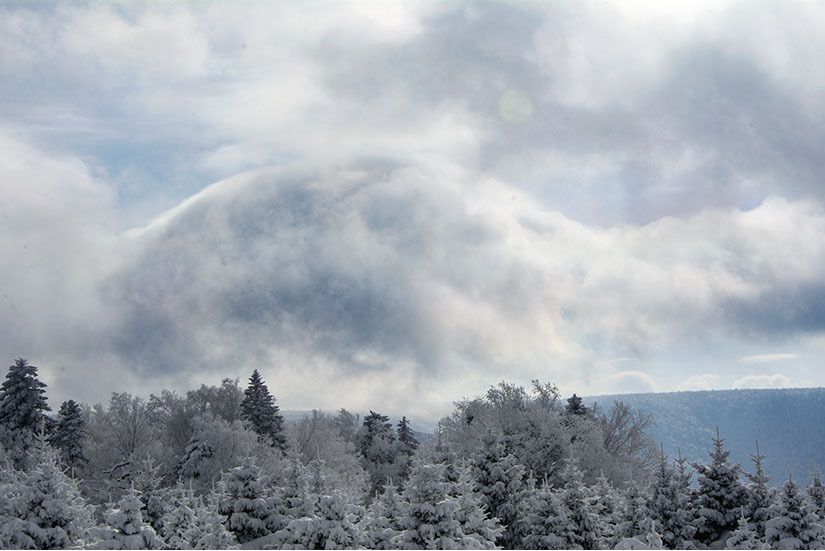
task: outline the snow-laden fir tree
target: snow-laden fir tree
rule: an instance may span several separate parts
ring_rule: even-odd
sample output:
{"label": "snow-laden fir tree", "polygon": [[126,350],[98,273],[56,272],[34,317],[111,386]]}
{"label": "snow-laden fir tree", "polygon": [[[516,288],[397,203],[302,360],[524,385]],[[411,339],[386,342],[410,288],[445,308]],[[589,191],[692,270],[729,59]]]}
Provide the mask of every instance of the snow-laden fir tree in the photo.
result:
{"label": "snow-laden fir tree", "polygon": [[268,479],[261,471],[252,458],[247,457],[241,465],[224,474],[219,485],[220,494],[218,504],[220,514],[226,517],[226,528],[242,543],[248,542],[269,534],[277,514],[277,499],[271,492]]}
{"label": "snow-laden fir tree", "polygon": [[351,504],[348,499],[342,492],[336,490],[330,495],[323,495],[318,498],[316,506],[316,514],[295,519],[290,522],[286,529],[277,533],[274,541],[281,549],[349,549],[358,548],[361,543],[361,533],[358,523],[360,514],[357,507]]}
{"label": "snow-laden fir tree", "polygon": [[393,482],[389,480],[382,491],[369,507],[365,516],[361,523],[362,543],[367,549],[394,549],[394,538],[399,535],[402,530],[401,521],[406,515],[406,505]]}
{"label": "snow-laden fir tree", "polygon": [[599,520],[590,507],[590,494],[583,482],[583,475],[575,460],[571,458],[567,460],[566,464],[561,476],[564,481],[564,486],[560,494],[560,499],[565,511],[568,523],[567,532],[568,543],[570,548],[593,549],[598,549],[601,538],[599,530]]}
{"label": "snow-laden fir tree", "polygon": [[209,472],[204,463],[214,456],[215,450],[209,442],[201,438],[199,434],[195,434],[189,440],[183,455],[180,460],[176,469],[179,477],[183,479],[188,479],[196,481],[200,480],[203,476]]}
{"label": "snow-laden fir tree", "polygon": [[[362,465],[365,471],[369,474],[371,482],[371,494],[381,489],[388,480],[400,478],[402,471],[407,469],[404,463],[399,470],[399,465],[396,461],[398,452],[396,446],[395,435],[389,417],[371,410],[369,415],[365,416],[362,428],[360,432],[359,449],[362,459]],[[403,459],[408,460],[407,455]]]}
{"label": "snow-laden fir tree", "polygon": [[192,544],[188,538],[197,523],[196,514],[194,508],[195,499],[194,492],[179,482],[175,487],[166,492],[167,508],[161,519],[161,525],[160,534],[168,546],[173,549],[192,549]]}
{"label": "snow-laden fir tree", "polygon": [[50,438],[51,445],[58,450],[62,461],[72,472],[78,472],[88,461],[85,456],[83,446],[86,433],[85,421],[80,406],[73,400],[63,401],[59,410],[58,419],[53,433]]}
{"label": "snow-laden fir tree", "polygon": [[250,376],[248,387],[244,390],[244,398],[241,403],[241,416],[262,439],[274,447],[280,449],[283,453],[286,449],[287,443],[283,427],[283,418],[280,413],[279,407],[275,404],[275,400],[257,369]]}
{"label": "snow-laden fir tree", "polygon": [[141,511],[142,517],[159,535],[162,530],[162,518],[167,509],[166,500],[167,500],[166,489],[163,485],[160,467],[151,457],[147,456],[146,458],[138,462],[136,470],[131,478],[131,486],[136,490],[142,504]]}
{"label": "snow-laden fir tree", "polygon": [[118,550],[163,549],[165,544],[152,527],[144,521],[141,512],[142,504],[137,491],[131,487],[119,500],[116,508],[109,510],[104,517],[108,528],[103,530],[103,540],[97,547],[101,549],[109,549]]}
{"label": "snow-laden fir tree", "polygon": [[774,504],[773,493],[768,485],[770,480],[764,469],[764,455],[760,454],[757,441],[755,454],[751,456],[755,471],[746,475],[749,481],[746,487],[748,497],[746,511],[747,516],[750,520],[751,526],[758,539],[764,539],[766,523],[771,517]]}
{"label": "snow-laden fir tree", "polygon": [[498,518],[504,527],[504,531],[497,542],[499,546],[510,549],[518,548],[521,543],[518,536],[517,517],[518,505],[525,495],[526,486],[525,479],[525,467],[521,465],[513,454],[507,452],[504,442],[500,439],[493,436],[484,437],[481,451],[472,460],[471,467],[476,486],[486,510],[491,517]]}
{"label": "snow-laden fir tree", "polygon": [[743,513],[740,517],[737,528],[727,540],[724,548],[731,549],[737,549],[752,550],[767,549],[771,548],[757,534],[754,530],[751,523],[747,519]]}
{"label": "snow-laden fir tree", "polygon": [[454,483],[451,493],[456,498],[458,505],[455,517],[459,523],[466,538],[465,542],[473,549],[495,549],[497,540],[504,531],[497,517],[490,518],[476,490],[470,468],[462,464],[458,470],[458,481]]}
{"label": "snow-laden fir tree", "polygon": [[401,521],[402,531],[395,539],[395,547],[403,549],[471,549],[474,542],[466,538],[456,517],[459,506],[457,500],[450,496],[450,484],[446,481],[444,472],[445,468],[443,464],[427,464],[418,459],[413,462],[408,481],[403,494],[407,505],[404,517]]}
{"label": "snow-laden fir tree", "polygon": [[44,412],[50,411],[45,394],[46,385],[37,378],[37,366],[30,365],[26,359],[18,358],[9,370],[0,388],[0,432],[1,442],[12,454],[15,461],[19,464],[25,457],[25,451],[35,444],[36,436],[44,430],[45,416]]}
{"label": "snow-laden fir tree", "polygon": [[691,545],[696,529],[692,523],[691,511],[686,507],[687,503],[676,473],[662,449],[658,459],[651,488],[651,495],[648,505],[648,511],[651,519],[654,520],[665,546],[670,549],[683,549]]}
{"label": "snow-laden fir tree", "polygon": [[806,491],[809,501],[813,506],[815,511],[821,518],[825,518],[825,487],[822,482],[821,472],[817,470],[812,473],[811,481]]}
{"label": "snow-laden fir tree", "polygon": [[621,538],[630,538],[641,537],[645,532],[645,520],[649,517],[647,492],[645,487],[640,483],[635,481],[631,481],[626,489],[624,499],[624,509],[621,523],[618,529],[618,533]]}
{"label": "snow-laden fir tree", "polygon": [[562,505],[559,497],[549,484],[545,483],[537,488],[533,479],[531,477],[528,481],[524,499],[520,502],[519,511],[520,519],[518,523],[520,529],[521,545],[527,549],[567,549],[569,545],[567,535],[569,524],[565,509]]}
{"label": "snow-laden fir tree", "polygon": [[774,549],[820,549],[825,548],[825,531],[811,504],[807,503],[793,479],[789,478],[779,494],[779,498],[773,512],[772,518],[767,521],[765,529],[765,540]]}
{"label": "snow-laden fir tree", "polygon": [[397,423],[396,436],[396,440],[398,444],[398,451],[403,454],[410,456],[415,453],[419,446],[419,442],[415,437],[406,417],[405,416]]}
{"label": "snow-laden fir tree", "polygon": [[710,465],[694,464],[698,476],[697,505],[698,526],[697,538],[701,543],[709,545],[729,536],[732,531],[736,529],[743,507],[747,506],[748,494],[740,479],[741,467],[737,464],[730,464],[729,459],[729,451],[725,449],[724,440],[719,436],[718,431],[713,441],[713,449],[710,454],[711,460]]}
{"label": "snow-laden fir tree", "polygon": [[217,506],[217,496],[213,493],[207,500],[198,495],[192,507],[195,513],[195,523],[184,535],[184,539],[190,543],[192,549],[234,549],[239,545],[236,539],[225,527],[226,518],[218,513]]}
{"label": "snow-laden fir tree", "polygon": [[590,502],[591,510],[596,514],[599,521],[599,531],[601,535],[602,547],[611,548],[616,542],[623,517],[623,503],[619,493],[606,476],[602,472],[590,492]]}
{"label": "snow-laden fir tree", "polygon": [[80,546],[91,542],[93,523],[93,510],[82,497],[76,481],[65,474],[54,452],[46,446],[44,442],[40,442],[32,451],[36,462],[29,472],[18,471],[11,465],[6,464],[0,485],[0,533],[0,548],[13,548],[56,549]]}

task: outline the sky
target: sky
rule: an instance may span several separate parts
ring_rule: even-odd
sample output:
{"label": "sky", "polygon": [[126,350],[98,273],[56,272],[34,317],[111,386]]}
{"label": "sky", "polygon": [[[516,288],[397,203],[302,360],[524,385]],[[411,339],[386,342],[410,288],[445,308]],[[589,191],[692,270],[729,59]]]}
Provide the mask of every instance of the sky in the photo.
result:
{"label": "sky", "polygon": [[527,385],[533,378],[556,383],[563,393],[596,394],[724,388],[819,386],[825,384],[825,185],[825,64],[825,6],[820,2],[388,1],[357,2],[0,2],[0,353],[9,364],[19,355],[39,366],[52,400],[105,401],[112,390],[147,395],[166,387],[180,391],[260,370],[283,409],[372,409],[428,419],[446,412],[453,400],[476,395],[501,380]]}

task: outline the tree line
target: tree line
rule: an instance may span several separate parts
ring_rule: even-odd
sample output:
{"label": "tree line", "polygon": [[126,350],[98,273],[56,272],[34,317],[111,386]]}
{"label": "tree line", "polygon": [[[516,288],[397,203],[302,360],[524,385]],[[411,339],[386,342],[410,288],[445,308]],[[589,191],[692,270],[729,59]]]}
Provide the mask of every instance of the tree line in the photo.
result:
{"label": "tree line", "polygon": [[718,433],[707,463],[690,463],[681,457],[671,460],[645,436],[652,420],[620,403],[588,406],[575,394],[565,401],[553,385],[534,382],[531,389],[502,382],[476,398],[460,400],[427,441],[420,441],[406,416],[395,421],[375,410],[363,417],[343,409],[333,416],[316,410],[296,421],[286,421],[259,371],[254,370],[245,389],[231,378],[216,386],[204,385],[183,395],[168,391],[145,398],[114,392],[106,406],[65,401],[53,416],[36,367],[19,358],[8,370],[0,395],[0,547],[35,549],[79,547],[104,549],[345,548],[394,549],[558,549],[823,548],[824,542],[825,489],[818,474],[805,490],[789,479],[779,488],[770,487],[764,468],[765,457],[756,452],[750,474],[732,462]]}

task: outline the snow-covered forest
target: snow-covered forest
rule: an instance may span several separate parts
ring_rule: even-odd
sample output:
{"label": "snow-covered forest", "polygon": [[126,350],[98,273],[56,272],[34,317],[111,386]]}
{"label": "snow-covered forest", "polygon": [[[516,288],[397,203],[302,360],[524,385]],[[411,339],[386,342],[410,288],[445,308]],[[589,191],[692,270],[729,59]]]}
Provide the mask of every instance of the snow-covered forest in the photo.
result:
{"label": "snow-covered forest", "polygon": [[529,389],[501,382],[477,398],[461,400],[427,440],[415,437],[414,422],[404,417],[395,421],[373,410],[363,417],[342,408],[335,416],[316,411],[295,422],[286,422],[260,373],[256,369],[245,386],[230,378],[215,386],[203,385],[182,395],[167,391],[146,398],[115,392],[107,405],[82,405],[68,399],[53,412],[48,403],[46,385],[38,379],[37,368],[20,358],[9,369],[0,391],[0,497],[0,544],[3,548],[194,549],[252,548],[485,549],[631,549],[672,548],[805,549],[825,547],[825,488],[818,473],[804,489],[791,478],[772,484],[764,469],[766,458],[755,449],[751,466],[732,465],[722,437],[710,441],[708,461],[692,464],[682,457],[670,458],[645,435],[651,419],[618,402],[607,408],[587,407],[577,395],[564,399],[553,385],[537,382]]}

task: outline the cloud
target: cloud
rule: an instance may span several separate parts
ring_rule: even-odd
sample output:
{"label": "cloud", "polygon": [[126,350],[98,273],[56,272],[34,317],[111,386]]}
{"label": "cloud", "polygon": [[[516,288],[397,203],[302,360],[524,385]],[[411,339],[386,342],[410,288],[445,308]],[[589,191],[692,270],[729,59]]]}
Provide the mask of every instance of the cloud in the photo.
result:
{"label": "cloud", "polygon": [[649,374],[639,371],[635,371],[630,370],[616,373],[607,377],[607,384],[610,392],[619,394],[645,392],[656,392],[656,385],[654,379]]}
{"label": "cloud", "polygon": [[769,363],[798,358],[799,354],[779,353],[775,353],[771,354],[766,354],[747,356],[740,358],[738,361],[742,363]]}
{"label": "cloud", "polygon": [[780,388],[792,386],[792,382],[787,376],[779,374],[770,375],[762,374],[752,374],[737,379],[733,384],[733,388]]}

